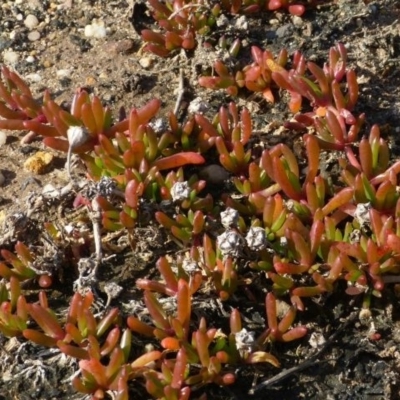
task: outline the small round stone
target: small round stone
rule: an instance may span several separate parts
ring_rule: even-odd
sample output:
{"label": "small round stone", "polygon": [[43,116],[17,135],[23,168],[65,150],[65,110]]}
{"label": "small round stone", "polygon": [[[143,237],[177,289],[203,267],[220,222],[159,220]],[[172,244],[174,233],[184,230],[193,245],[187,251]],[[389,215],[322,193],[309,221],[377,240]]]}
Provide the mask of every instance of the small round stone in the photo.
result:
{"label": "small round stone", "polygon": [[44,68],[48,68],[52,66],[52,63],[49,59],[45,59],[42,64]]}
{"label": "small round stone", "polygon": [[200,178],[205,180],[209,183],[214,185],[218,185],[223,184],[225,180],[229,179],[229,174],[224,168],[217,164],[211,164],[207,166],[203,168],[202,168],[199,174]]}
{"label": "small round stone", "polygon": [[19,54],[13,51],[6,51],[3,53],[3,57],[4,61],[10,64],[14,64],[18,62],[19,58]]}
{"label": "small round stone", "polygon": [[61,79],[64,78],[69,78],[71,75],[71,70],[67,69],[61,69],[56,71],[56,76]]}
{"label": "small round stone", "polygon": [[29,29],[33,29],[37,27],[39,23],[39,22],[36,16],[32,14],[28,14],[30,15],[27,15],[24,21],[24,25]]}
{"label": "small round stone", "polygon": [[35,30],[36,31],[31,31],[28,35],[28,40],[34,42],[32,41],[36,41],[40,39],[40,34],[39,32]]}
{"label": "small round stone", "polygon": [[42,76],[40,74],[36,73],[31,73],[33,74],[29,74],[25,76],[26,79],[31,82],[36,82],[36,83],[41,81],[42,80]]}
{"label": "small round stone", "polygon": [[142,67],[146,69],[151,67],[153,63],[153,59],[150,57],[149,57],[146,56],[139,59],[139,63]]}
{"label": "small round stone", "polygon": [[106,29],[103,22],[101,21],[97,22],[95,21],[90,25],[86,25],[84,29],[84,33],[85,37],[94,37],[92,38],[100,39],[106,37],[107,33]]}

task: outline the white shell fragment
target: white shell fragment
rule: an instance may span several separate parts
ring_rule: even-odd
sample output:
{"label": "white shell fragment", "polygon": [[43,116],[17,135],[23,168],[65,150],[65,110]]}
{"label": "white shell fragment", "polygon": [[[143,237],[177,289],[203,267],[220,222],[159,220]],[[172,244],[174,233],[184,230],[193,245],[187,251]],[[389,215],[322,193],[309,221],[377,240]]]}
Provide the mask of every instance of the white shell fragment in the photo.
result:
{"label": "white shell fragment", "polygon": [[223,256],[231,256],[236,257],[240,254],[244,244],[244,240],[242,236],[237,232],[233,230],[228,230],[222,234],[217,237],[217,244]]}
{"label": "white shell fragment", "polygon": [[262,250],[262,249],[266,248],[267,244],[265,229],[261,227],[251,227],[248,232],[245,239],[248,246],[251,250],[258,251]]}
{"label": "white shell fragment", "polygon": [[173,201],[182,201],[188,199],[191,191],[189,185],[187,181],[183,181],[185,182],[176,182],[172,187],[170,192],[172,197]]}
{"label": "white shell fragment", "polygon": [[236,226],[239,219],[239,212],[236,210],[230,207],[229,206],[226,210],[220,213],[222,225],[227,229],[231,227]]}

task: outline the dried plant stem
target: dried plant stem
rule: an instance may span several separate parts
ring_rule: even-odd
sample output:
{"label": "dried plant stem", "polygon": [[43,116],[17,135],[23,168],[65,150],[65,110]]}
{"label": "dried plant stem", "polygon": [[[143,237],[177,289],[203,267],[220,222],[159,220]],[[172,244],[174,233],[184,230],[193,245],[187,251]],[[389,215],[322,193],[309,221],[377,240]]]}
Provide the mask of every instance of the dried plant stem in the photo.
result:
{"label": "dried plant stem", "polygon": [[92,203],[92,210],[90,214],[93,226],[93,234],[95,246],[96,263],[95,267],[93,271],[93,275],[96,275],[97,269],[101,262],[102,258],[101,235],[101,208],[96,198],[94,198],[91,203]]}
{"label": "dried plant stem", "polygon": [[72,147],[71,144],[68,148],[67,157],[66,165],[68,177],[69,178],[72,183],[73,181],[73,180],[71,172],[71,161],[72,151]]}
{"label": "dried plant stem", "polygon": [[178,95],[173,112],[176,116],[178,112],[182,101],[182,100],[185,90],[184,86],[184,82],[183,69],[180,69],[179,74],[179,78]]}

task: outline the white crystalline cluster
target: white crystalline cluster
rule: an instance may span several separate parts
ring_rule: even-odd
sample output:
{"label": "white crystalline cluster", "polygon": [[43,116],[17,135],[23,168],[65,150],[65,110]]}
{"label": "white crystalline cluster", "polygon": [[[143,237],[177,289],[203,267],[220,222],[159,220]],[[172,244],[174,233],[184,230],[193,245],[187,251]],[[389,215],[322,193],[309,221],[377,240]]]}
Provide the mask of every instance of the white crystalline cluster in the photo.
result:
{"label": "white crystalline cluster", "polygon": [[237,232],[233,230],[228,230],[222,234],[217,237],[217,244],[223,256],[231,256],[236,257],[240,254],[244,244],[244,240],[242,236]]}
{"label": "white crystalline cluster", "polygon": [[248,232],[246,236],[246,242],[248,246],[251,250],[258,251],[262,250],[262,249],[266,248],[267,244],[265,229],[261,227],[251,227]]}
{"label": "white crystalline cluster", "polygon": [[188,199],[190,195],[190,190],[191,192],[189,185],[187,181],[183,181],[185,182],[177,182],[172,186],[171,190],[171,194],[173,201],[182,201]]}
{"label": "white crystalline cluster", "polygon": [[227,229],[231,227],[236,225],[239,219],[239,212],[236,210],[232,208],[228,207],[226,210],[220,213],[222,225]]}

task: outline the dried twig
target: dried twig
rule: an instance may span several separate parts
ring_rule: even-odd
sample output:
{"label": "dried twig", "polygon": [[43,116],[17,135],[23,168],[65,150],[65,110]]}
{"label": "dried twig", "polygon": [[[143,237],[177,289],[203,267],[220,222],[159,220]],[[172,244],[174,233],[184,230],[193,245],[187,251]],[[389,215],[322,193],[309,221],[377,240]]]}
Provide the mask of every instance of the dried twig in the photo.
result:
{"label": "dried twig", "polygon": [[96,265],[93,274],[96,275],[97,270],[102,260],[101,232],[101,208],[96,197],[91,201],[92,209],[90,213],[90,217],[92,222],[93,228],[93,235],[95,247],[95,255]]}
{"label": "dried twig", "polygon": [[182,99],[185,91],[184,84],[184,80],[183,69],[180,69],[179,76],[178,96],[177,98],[173,112],[176,116],[178,112],[182,101]]}

